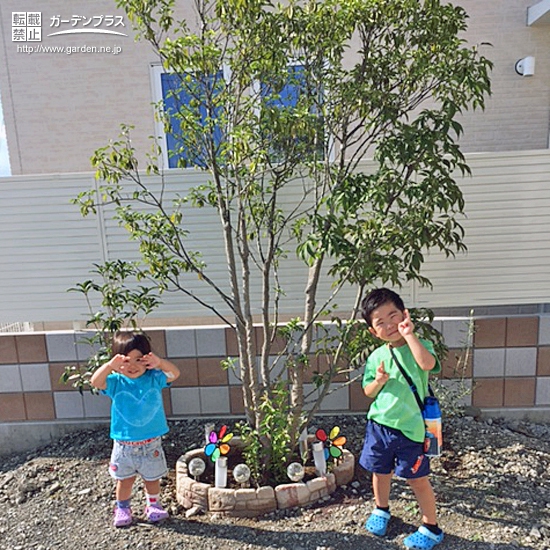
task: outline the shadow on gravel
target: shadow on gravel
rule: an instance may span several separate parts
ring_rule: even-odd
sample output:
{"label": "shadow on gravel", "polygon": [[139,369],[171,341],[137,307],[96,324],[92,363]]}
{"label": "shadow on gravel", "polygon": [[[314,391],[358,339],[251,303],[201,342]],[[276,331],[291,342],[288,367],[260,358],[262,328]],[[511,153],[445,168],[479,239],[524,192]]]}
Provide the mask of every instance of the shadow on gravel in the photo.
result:
{"label": "shadow on gravel", "polygon": [[[325,547],[340,550],[352,550],[363,549],[374,550],[403,549],[403,538],[415,531],[416,527],[397,518],[392,518],[392,525],[386,537],[379,538],[367,533],[363,535],[345,533],[332,530],[303,532],[291,530],[276,530],[264,529],[260,524],[256,527],[230,524],[216,524],[173,518],[157,528],[167,532],[173,531],[175,539],[180,534],[190,537],[197,537],[197,549],[206,538],[219,547],[240,548],[236,545],[253,545],[268,549],[287,550],[307,550]],[[452,535],[446,535],[442,548],[458,550],[532,550],[531,547],[519,545],[477,542]]]}

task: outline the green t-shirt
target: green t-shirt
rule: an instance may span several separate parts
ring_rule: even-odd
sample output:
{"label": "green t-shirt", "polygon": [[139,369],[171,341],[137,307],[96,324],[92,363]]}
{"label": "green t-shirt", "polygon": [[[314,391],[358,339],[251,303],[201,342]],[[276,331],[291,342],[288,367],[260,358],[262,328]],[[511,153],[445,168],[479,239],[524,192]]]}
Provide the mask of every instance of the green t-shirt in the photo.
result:
{"label": "green t-shirt", "polygon": [[[367,359],[362,384],[363,388],[368,384],[374,381],[377,368],[383,360],[385,370],[389,375],[388,381],[380,391],[368,411],[367,418],[385,426],[399,430],[408,438],[417,442],[423,442],[425,437],[425,426],[420,410],[413,393],[393,359],[388,345],[386,344],[376,349]],[[424,371],[417,364],[408,345],[404,345],[393,349],[397,359],[403,368],[409,375],[416,386],[422,402],[428,393],[428,381],[429,373],[437,373],[441,371],[441,365],[436,356],[436,366],[430,371]],[[422,339],[420,340],[427,350],[435,356],[433,346],[430,341]]]}

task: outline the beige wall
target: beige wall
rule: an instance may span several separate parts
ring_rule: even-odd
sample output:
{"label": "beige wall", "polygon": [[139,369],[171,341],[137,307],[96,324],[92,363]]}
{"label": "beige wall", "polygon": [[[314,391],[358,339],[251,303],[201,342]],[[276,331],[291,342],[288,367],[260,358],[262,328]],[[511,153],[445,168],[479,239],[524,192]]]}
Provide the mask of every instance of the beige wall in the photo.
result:
{"label": "beige wall", "polygon": [[[538,2],[534,0],[459,0],[458,3],[469,13],[469,27],[466,38],[470,44],[479,44],[483,54],[494,62],[494,68],[491,75],[493,95],[488,101],[485,112],[468,113],[464,118],[465,136],[463,142],[464,152],[506,151],[548,148],[550,104],[550,24],[527,27],[527,8]],[[520,77],[515,70],[516,61],[528,55],[534,56],[536,61],[535,75],[531,77]],[[486,41],[493,46],[480,46]]]}
{"label": "beige wall", "polygon": [[[84,35],[43,38],[42,44],[49,46],[118,46],[123,49],[119,55],[83,53],[26,53],[17,51],[17,43],[11,41],[11,11],[40,10],[43,18],[43,37],[51,32],[50,22],[53,15],[69,18],[76,13],[90,17],[103,14],[123,14],[115,9],[113,0],[74,0],[69,4],[61,0],[40,0],[22,5],[19,0],[3,0],[0,6],[0,49],[0,88],[6,124],[12,174],[38,174],[82,172],[90,170],[89,159],[93,151],[118,135],[120,122],[135,125],[133,142],[142,160],[149,147],[148,136],[154,134],[150,66],[156,59],[149,46],[134,42],[133,36],[116,38],[97,35]],[[483,47],[483,53],[494,61],[495,67],[492,77],[494,93],[484,113],[467,114],[464,118],[466,130],[463,145],[466,152],[542,149],[548,147],[548,136],[550,76],[550,26],[526,27],[526,10],[534,0],[463,0],[460,4],[470,13],[470,28],[466,37],[473,45],[489,41],[493,47]],[[527,55],[534,55],[536,59],[536,76],[523,79],[514,72],[515,61]],[[132,36],[129,21],[125,17],[125,31]]]}
{"label": "beige wall", "polygon": [[[466,217],[460,221],[464,227],[467,252],[448,258],[434,250],[426,256],[422,274],[432,280],[433,288],[421,287],[416,283],[408,283],[401,291],[405,301],[412,306],[466,309],[475,308],[477,315],[483,307],[514,306],[518,308],[550,303],[550,216],[550,150],[466,154],[473,176],[459,180],[465,203]],[[81,174],[18,176],[0,179],[0,257],[8,259],[0,269],[0,322],[65,323],[71,328],[73,321],[84,323],[88,316],[85,298],[79,293],[66,290],[92,277],[93,265],[116,259],[132,260],[139,257],[135,243],[112,219],[112,207],[101,208],[98,217],[82,217],[71,199],[96,184],[91,172]],[[220,236],[219,218],[212,209],[188,208],[184,216],[189,249],[202,251],[208,277],[227,290],[227,272],[223,242]],[[307,269],[291,252],[281,266],[278,279],[285,293],[280,297],[279,310],[280,315],[294,317],[302,312]],[[186,319],[186,323],[219,322],[214,314],[181,292],[169,292],[162,295],[163,305],[150,317],[166,319]],[[164,179],[166,205],[178,194],[187,195],[189,188],[205,183],[207,175],[193,169],[182,174],[172,170]],[[226,315],[230,315],[228,308],[203,281],[190,274],[183,278],[186,288]],[[345,286],[336,299],[340,311],[349,311],[356,297],[357,287]],[[252,271],[252,308],[253,315],[261,315],[260,277]],[[293,205],[300,201],[301,186],[287,187],[280,205]],[[324,300],[332,293],[332,278],[323,276],[318,298]],[[150,177],[146,182],[152,190],[159,190],[160,179]],[[370,161],[359,166],[367,172],[373,166]]]}

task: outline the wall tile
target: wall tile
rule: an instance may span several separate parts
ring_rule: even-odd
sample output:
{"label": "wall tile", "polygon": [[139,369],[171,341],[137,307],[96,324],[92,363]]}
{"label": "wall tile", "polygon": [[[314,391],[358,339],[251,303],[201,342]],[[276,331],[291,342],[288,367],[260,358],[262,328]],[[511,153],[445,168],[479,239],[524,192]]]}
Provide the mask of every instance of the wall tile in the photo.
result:
{"label": "wall tile", "polygon": [[539,321],[538,317],[509,317],[507,320],[506,335],[506,347],[536,346],[538,342],[538,335]]}
{"label": "wall tile", "polygon": [[312,384],[308,384],[306,382],[303,386],[304,396],[305,401],[304,406],[304,410],[307,411],[311,410],[313,407],[313,401],[317,398],[318,394],[318,389]]}
{"label": "wall tile", "polygon": [[87,340],[93,336],[94,332],[92,331],[81,331],[75,333],[75,337],[77,360],[85,364],[91,356],[92,357],[101,347],[99,343],[90,344]]}
{"label": "wall tile", "polygon": [[162,358],[167,357],[167,352],[165,334],[165,330],[151,330],[153,329],[145,331],[150,340],[152,351],[157,355]]}
{"label": "wall tile", "polygon": [[61,361],[73,362],[77,362],[77,350],[75,338],[75,334],[72,332],[54,332],[46,334],[46,340],[49,362],[63,362]]}
{"label": "wall tile", "polygon": [[535,377],[525,378],[521,378],[516,378],[510,379],[505,379],[504,386],[504,407],[530,407],[534,405],[535,401]]}
{"label": "wall tile", "polygon": [[55,419],[55,411],[53,399],[53,394],[50,392],[35,392],[33,393],[27,393],[23,394],[25,405],[27,419],[37,421],[41,420],[46,421]]}
{"label": "wall tile", "polygon": [[[230,328],[225,328],[224,332],[226,344],[226,352],[227,356],[238,357],[238,345],[236,332]],[[259,354],[261,351],[261,347],[263,340],[263,333],[261,327],[255,327],[252,336],[252,349],[255,354]],[[275,354],[276,345],[271,351]]]}
{"label": "wall tile", "polygon": [[504,376],[505,355],[505,348],[498,348],[496,349],[474,349],[473,356],[473,374],[475,378],[482,377],[500,377]]}
{"label": "wall tile", "polygon": [[476,349],[483,348],[496,348],[505,346],[506,334],[506,318],[487,318],[483,319],[477,319],[475,322],[474,345]]}
{"label": "wall tile", "polygon": [[241,415],[244,414],[244,401],[242,392],[242,388],[239,386],[232,386],[229,388],[230,396],[230,410],[231,414]]}
{"label": "wall tile", "polygon": [[163,402],[166,417],[167,416],[172,416],[173,414],[172,407],[172,403],[170,389],[166,388],[162,390]]}
{"label": "wall tile", "polygon": [[332,385],[330,389],[336,390],[325,396],[321,404],[320,409],[322,411],[348,411],[350,407],[350,401],[348,388],[347,386],[339,387]]}
{"label": "wall tile", "polygon": [[165,335],[166,339],[166,349],[167,357],[174,358],[196,358],[196,351],[195,330],[190,328],[186,329],[166,329]]}
{"label": "wall tile", "polygon": [[18,363],[17,351],[16,344],[15,336],[11,335],[0,335],[0,364],[14,364]]}
{"label": "wall tile", "polygon": [[26,413],[23,393],[8,393],[0,395],[0,422],[21,421],[26,420]]}
{"label": "wall tile", "polygon": [[51,391],[51,386],[49,364],[21,364],[20,368],[22,383],[22,387],[23,391],[31,392],[40,391]]}
{"label": "wall tile", "polygon": [[[456,380],[448,379],[446,380],[442,380],[441,383],[450,393],[450,394],[455,396],[456,402],[458,405],[469,406],[472,404],[472,379]],[[445,411],[442,412],[445,414]]]}
{"label": "wall tile", "polygon": [[197,353],[198,357],[227,357],[225,335],[225,328],[196,328],[196,335]]}
{"label": "wall tile", "polygon": [[[270,356],[268,359],[268,363],[270,371],[270,377],[271,381],[280,380],[288,380],[288,374],[285,365],[285,357]],[[257,356],[257,365],[258,373],[260,373],[260,364],[261,358]]]}
{"label": "wall tile", "polygon": [[18,365],[0,365],[0,393],[22,392],[22,383],[20,371]]}
{"label": "wall tile", "polygon": [[201,412],[206,415],[211,414],[229,414],[230,412],[229,388],[226,386],[220,386],[218,387],[203,387],[199,388],[201,407]]}
{"label": "wall tile", "polygon": [[538,345],[550,345],[550,316],[541,316],[539,319],[539,332]]}
{"label": "wall tile", "polygon": [[72,386],[70,382],[66,384],[60,381],[60,379],[63,374],[68,363],[53,363],[49,365],[49,369],[51,386],[53,391],[79,391]]}
{"label": "wall tile", "polygon": [[[273,340],[271,347],[270,353],[273,355],[284,352],[286,349],[286,342],[284,338],[278,334],[277,334]],[[262,327],[255,327],[256,339],[257,352],[260,353],[261,351],[261,347],[263,344],[263,331]],[[226,335],[228,334],[226,331]]]}
{"label": "wall tile", "polygon": [[544,347],[539,347],[537,357],[537,376],[550,376],[550,346],[546,346]]}
{"label": "wall tile", "polygon": [[[339,362],[338,367],[340,371],[333,379],[334,382],[345,382],[349,380],[349,373],[343,371],[347,370],[348,366],[345,360],[341,359]],[[320,354],[317,358],[318,369],[320,373],[326,373],[329,368],[329,364],[327,356],[324,354]]]}
{"label": "wall tile", "polygon": [[197,359],[193,357],[194,358],[184,358],[172,359],[172,362],[179,368],[181,375],[172,383],[172,387],[181,387],[198,386],[199,381],[198,376]]}
{"label": "wall tile", "polygon": [[83,395],[84,416],[87,418],[110,418],[111,400],[108,396],[101,394],[93,394],[87,391]]}
{"label": "wall tile", "polygon": [[228,377],[227,372],[221,367],[220,363],[223,358],[221,357],[210,358],[206,357],[199,357],[197,362],[199,386],[209,386],[228,385]]}
{"label": "wall tile", "polygon": [[78,392],[54,392],[54,401],[56,413],[56,417],[59,419],[80,419],[84,418],[84,411],[83,396]]}
{"label": "wall tile", "polygon": [[200,397],[198,388],[171,388],[170,391],[171,395],[172,411],[173,415],[191,415],[195,416],[201,414]]}
{"label": "wall tile", "polygon": [[[238,356],[238,344],[236,334],[234,330],[230,328],[226,328],[225,330],[226,348],[226,352],[227,356],[236,357]],[[256,335],[256,328],[255,333]]]}
{"label": "wall tile", "polygon": [[536,382],[536,397],[535,401],[536,405],[550,405],[550,377],[539,377]]}
{"label": "wall tile", "polygon": [[237,360],[235,363],[235,368],[230,368],[225,372],[227,372],[228,380],[229,385],[235,385],[240,386],[242,383],[240,376],[240,370],[239,363]]}
{"label": "wall tile", "polygon": [[441,372],[442,378],[449,379],[466,377],[464,378],[471,378],[473,370],[473,349],[466,357],[464,349],[450,349],[446,357],[442,362],[442,370]]}
{"label": "wall tile", "polygon": [[537,349],[533,347],[534,348],[506,348],[505,353],[505,376],[534,376],[536,373]]}
{"label": "wall tile", "polygon": [[473,393],[472,404],[477,407],[502,407],[504,396],[504,379],[500,378],[485,378],[483,379],[476,379]]}
{"label": "wall tile", "polygon": [[368,398],[364,393],[359,380],[349,385],[350,410],[354,412],[367,411],[370,404],[373,400]]}
{"label": "wall tile", "polygon": [[18,362],[21,363],[45,363],[48,361],[45,334],[27,334],[25,335],[15,335],[15,341],[17,350]]}
{"label": "wall tile", "polygon": [[469,319],[452,319],[452,320],[443,320],[443,328],[442,332],[444,337],[445,344],[450,348],[462,348],[472,344],[471,339],[471,335],[469,335]]}

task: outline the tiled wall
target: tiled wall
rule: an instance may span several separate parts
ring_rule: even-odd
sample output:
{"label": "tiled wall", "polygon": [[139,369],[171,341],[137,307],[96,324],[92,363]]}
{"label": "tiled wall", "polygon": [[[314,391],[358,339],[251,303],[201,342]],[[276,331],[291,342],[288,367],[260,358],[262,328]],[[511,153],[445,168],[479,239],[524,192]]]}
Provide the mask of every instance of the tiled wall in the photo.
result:
{"label": "tiled wall", "polygon": [[[82,395],[75,389],[58,381],[66,365],[84,363],[91,350],[82,343],[82,333],[72,332],[5,334],[0,336],[0,423],[14,423],[44,421],[104,420],[109,417],[110,399],[86,392]],[[476,319],[472,350],[466,370],[466,382],[474,388],[465,402],[483,409],[543,409],[550,406],[550,316],[532,316]],[[190,416],[237,415],[243,412],[240,382],[233,372],[220,369],[220,361],[228,356],[236,356],[236,342],[233,332],[223,327],[184,327],[148,330],[155,352],[172,360],[181,369],[182,375],[165,393],[166,410],[169,417]],[[456,356],[461,354],[467,341],[467,322],[463,319],[442,319],[435,322],[451,351],[444,365],[442,376],[444,384],[454,384]],[[329,395],[322,404],[323,412],[364,411],[368,405],[358,381]],[[313,357],[311,371],[323,369],[323,361]]]}

